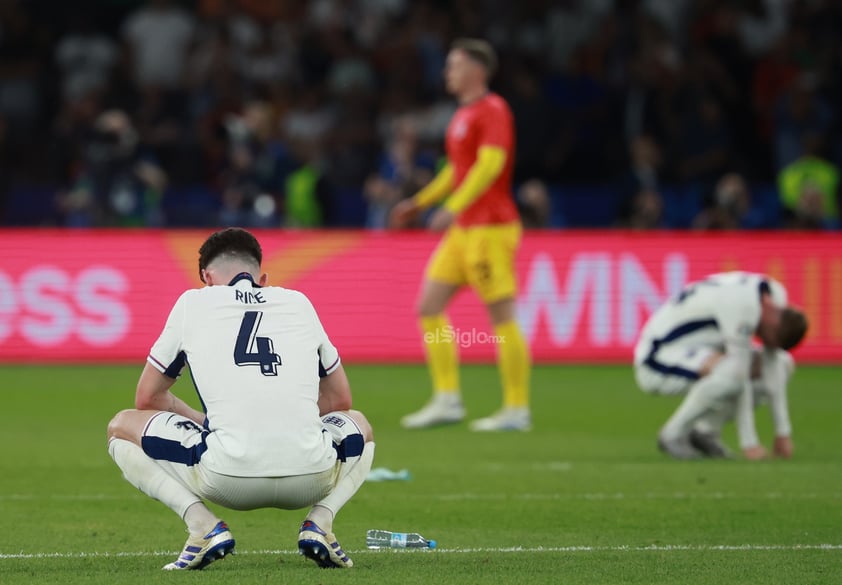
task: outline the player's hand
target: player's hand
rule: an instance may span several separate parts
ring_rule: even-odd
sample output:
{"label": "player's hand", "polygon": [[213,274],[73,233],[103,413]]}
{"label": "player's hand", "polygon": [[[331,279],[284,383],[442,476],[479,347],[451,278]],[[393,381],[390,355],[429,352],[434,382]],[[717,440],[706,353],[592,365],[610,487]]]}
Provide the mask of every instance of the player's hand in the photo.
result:
{"label": "player's hand", "polygon": [[773,450],[775,456],[786,459],[791,459],[793,452],[793,443],[791,438],[786,436],[775,437]]}
{"label": "player's hand", "polygon": [[746,459],[751,461],[755,461],[765,459],[767,456],[767,451],[763,445],[755,445],[757,446],[748,447],[743,449],[743,454]]}
{"label": "player's hand", "polygon": [[453,223],[455,216],[452,212],[444,208],[439,208],[434,213],[430,219],[428,226],[430,230],[438,232],[446,230]]}
{"label": "player's hand", "polygon": [[389,214],[389,227],[392,229],[403,229],[409,226],[417,217],[421,210],[417,205],[413,199],[404,199],[397,203],[391,210]]}

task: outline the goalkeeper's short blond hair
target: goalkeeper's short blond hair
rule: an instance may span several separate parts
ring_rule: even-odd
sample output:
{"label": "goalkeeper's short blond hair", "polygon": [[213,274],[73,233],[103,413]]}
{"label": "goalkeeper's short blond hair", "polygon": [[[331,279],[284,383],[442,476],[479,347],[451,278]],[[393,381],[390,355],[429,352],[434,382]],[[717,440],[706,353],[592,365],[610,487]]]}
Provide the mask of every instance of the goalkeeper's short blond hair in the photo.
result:
{"label": "goalkeeper's short blond hair", "polygon": [[484,39],[462,37],[455,40],[451,45],[451,50],[462,50],[474,61],[482,65],[485,69],[489,79],[494,75],[497,69],[498,63],[496,52],[490,43]]}

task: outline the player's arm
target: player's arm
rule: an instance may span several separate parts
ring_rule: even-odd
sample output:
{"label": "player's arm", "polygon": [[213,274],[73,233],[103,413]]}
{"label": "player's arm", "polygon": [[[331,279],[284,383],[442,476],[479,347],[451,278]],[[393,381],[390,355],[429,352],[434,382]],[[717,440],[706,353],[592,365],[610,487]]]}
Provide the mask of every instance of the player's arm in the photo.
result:
{"label": "player's arm", "polygon": [[794,448],[791,436],[792,431],[788,408],[786,389],[783,388],[776,392],[769,392],[770,407],[775,431],[774,452],[776,456],[788,459],[792,457]]}
{"label": "player's arm", "polygon": [[301,293],[301,297],[305,303],[306,310],[310,312],[319,342],[317,351],[318,357],[319,389],[317,403],[321,417],[330,412],[349,410],[352,406],[352,401],[350,385],[337,349],[329,339],[315,309],[307,298]]}
{"label": "player's arm", "polygon": [[452,191],[454,179],[454,167],[448,162],[442,168],[436,176],[410,200],[419,209],[425,209],[434,205],[441,201]]}
{"label": "player's arm", "polygon": [[352,405],[352,401],[350,385],[342,364],[339,364],[331,373],[320,379],[318,404],[320,417],[330,412],[349,410]]}
{"label": "player's arm", "polygon": [[444,208],[454,215],[458,215],[480,197],[502,172],[505,166],[507,158],[506,150],[500,146],[484,145],[478,149],[476,160],[457,189],[453,193],[444,204]]}
{"label": "player's arm", "polygon": [[[764,378],[763,382],[769,401],[769,406],[775,434],[774,451],[775,455],[784,458],[790,458],[793,452],[792,429],[789,411],[786,384],[786,379],[774,380]],[[775,356],[770,359],[781,359]]]}
{"label": "player's arm", "polygon": [[394,228],[402,228],[410,224],[422,210],[432,206],[444,199],[452,190],[454,179],[454,169],[450,163],[446,163],[436,176],[422,189],[411,198],[400,201],[391,209],[389,220],[390,226]]}
{"label": "player's arm", "polygon": [[172,393],[170,389],[176,380],[163,373],[147,361],[138,382],[135,399],[136,409],[172,412],[189,418],[201,426],[205,417],[203,413],[191,407]]}
{"label": "player's arm", "polygon": [[180,296],[171,310],[161,334],[152,348],[137,385],[135,399],[136,409],[163,411],[176,413],[186,417],[201,425],[204,423],[204,414],[194,409],[171,393],[170,389],[175,382],[186,362],[181,342],[187,301],[193,291],[187,291]]}
{"label": "player's arm", "polygon": [[738,397],[735,419],[739,444],[744,456],[750,460],[763,459],[766,455],[766,450],[760,442],[756,429],[754,413],[754,404],[753,389],[749,379],[747,379],[743,382],[740,394]]}
{"label": "player's arm", "polygon": [[735,420],[738,439],[740,447],[745,458],[751,460],[757,460],[765,458],[767,454],[766,448],[761,443],[757,433],[755,418],[754,390],[751,380],[752,369],[756,358],[751,346],[751,340],[745,325],[736,327],[739,331],[726,342],[726,357],[731,360],[733,376],[739,390],[736,407]]}

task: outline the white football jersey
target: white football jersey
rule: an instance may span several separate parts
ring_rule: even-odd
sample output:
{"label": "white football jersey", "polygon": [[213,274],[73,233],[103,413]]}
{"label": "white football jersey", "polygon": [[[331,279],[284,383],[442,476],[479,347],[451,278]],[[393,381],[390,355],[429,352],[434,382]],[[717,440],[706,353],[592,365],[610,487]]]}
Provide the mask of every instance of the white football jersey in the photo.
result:
{"label": "white football jersey", "polygon": [[303,293],[279,287],[258,287],[247,277],[241,277],[230,286],[213,286],[185,291],[175,303],[162,333],[151,349],[148,361],[165,375],[175,378],[187,362],[206,415],[207,449],[201,459],[204,466],[217,473],[243,477],[270,477],[307,474],[324,471],[334,464],[336,457],[329,434],[323,431],[317,403],[320,377],[332,373],[340,364],[338,352],[328,338],[312,304]]}
{"label": "white football jersey", "polygon": [[704,280],[691,283],[685,287],[683,291],[656,310],[644,326],[635,350],[635,364],[642,363],[660,347],[711,347],[723,352],[735,354],[747,360],[751,350],[753,337],[761,316],[761,291],[768,290],[777,306],[786,306],[787,296],[785,289],[780,283],[764,275],[744,272],[726,272],[712,275]]}

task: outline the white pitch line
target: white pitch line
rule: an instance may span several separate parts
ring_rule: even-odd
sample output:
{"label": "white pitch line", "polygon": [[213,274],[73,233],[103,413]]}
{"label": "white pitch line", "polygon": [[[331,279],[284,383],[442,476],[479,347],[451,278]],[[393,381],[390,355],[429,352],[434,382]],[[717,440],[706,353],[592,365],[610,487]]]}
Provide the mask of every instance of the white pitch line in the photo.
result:
{"label": "white pitch line", "polygon": [[624,545],[616,546],[578,546],[556,547],[540,547],[530,548],[520,547],[498,548],[471,548],[443,549],[439,552],[456,553],[508,553],[573,552],[660,552],[683,551],[699,552],[710,551],[753,551],[842,550],[842,544],[790,545],[665,545],[631,546]]}
{"label": "white pitch line", "polygon": [[[449,501],[472,500],[488,501],[519,500],[699,500],[740,500],[744,499],[763,500],[793,500],[842,499],[842,492],[817,493],[811,492],[800,492],[786,493],[782,492],[744,493],[715,491],[701,492],[650,492],[639,493],[610,492],[560,493],[453,493],[405,495],[404,497]],[[118,501],[143,499],[141,494],[116,495],[112,494],[18,494],[0,494],[0,501],[40,501],[44,500],[63,501]]]}
{"label": "white pitch line", "polygon": [[713,491],[709,492],[653,492],[635,493],[611,492],[579,493],[488,493],[484,494],[474,493],[434,494],[433,498],[445,501],[472,500],[569,500],[573,499],[594,500],[735,500],[744,499],[795,500],[838,499],[842,498],[842,493],[835,492],[822,494],[818,493],[786,493],[778,492],[756,493],[743,493]]}
{"label": "white pitch line", "polygon": [[[741,545],[701,545],[591,546],[531,547],[506,547],[444,548],[429,552],[437,554],[472,553],[549,553],[602,552],[678,552],[751,551],[801,551],[820,550],[835,551],[842,550],[842,544],[811,544],[777,545],[745,544]],[[159,557],[176,556],[179,551],[133,551],[131,552],[21,553],[0,553],[0,560],[17,559],[49,559],[143,557],[148,556]],[[236,555],[260,555],[297,554],[298,550],[247,550],[237,551]],[[388,549],[383,551],[362,549],[346,551],[350,554],[379,554],[416,552],[412,550]]]}
{"label": "white pitch line", "polygon": [[0,501],[23,501],[46,500],[44,499],[59,501],[101,501],[112,500],[116,501],[121,500],[138,499],[144,497],[140,494],[128,494],[124,495],[104,494],[26,494],[18,493],[16,494],[6,494],[0,495]]}

